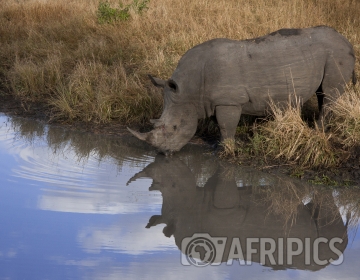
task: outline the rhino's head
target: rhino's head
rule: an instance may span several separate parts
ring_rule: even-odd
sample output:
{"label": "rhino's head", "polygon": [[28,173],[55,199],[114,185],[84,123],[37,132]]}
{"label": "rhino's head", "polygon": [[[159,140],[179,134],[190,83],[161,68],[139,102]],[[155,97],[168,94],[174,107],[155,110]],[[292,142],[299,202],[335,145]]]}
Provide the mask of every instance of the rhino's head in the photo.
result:
{"label": "rhino's head", "polygon": [[181,86],[175,79],[163,80],[148,75],[155,86],[163,88],[164,104],[164,109],[160,119],[150,120],[154,125],[154,129],[147,133],[140,133],[127,128],[134,136],[151,144],[165,154],[180,150],[193,136],[196,132],[198,116],[198,99],[192,95],[188,95],[189,89],[189,85]]}

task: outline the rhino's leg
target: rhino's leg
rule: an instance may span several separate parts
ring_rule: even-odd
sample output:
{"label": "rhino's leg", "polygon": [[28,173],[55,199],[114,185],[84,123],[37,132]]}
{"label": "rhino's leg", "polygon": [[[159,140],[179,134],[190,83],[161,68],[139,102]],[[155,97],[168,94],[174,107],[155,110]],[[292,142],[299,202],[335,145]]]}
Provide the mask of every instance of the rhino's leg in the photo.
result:
{"label": "rhino's leg", "polygon": [[221,141],[230,138],[230,139],[234,139],[235,134],[237,126],[239,122],[241,114],[241,107],[233,106],[216,106],[216,116],[218,124],[220,128],[221,136]]}
{"label": "rhino's leg", "polygon": [[[347,63],[343,63],[339,57],[332,57],[327,61],[326,66],[324,72],[324,77],[321,86],[323,94],[322,99],[320,95],[318,99],[319,105],[319,117],[318,124],[322,127],[324,120],[324,118],[327,112],[327,106],[333,102],[335,102],[340,95],[345,91],[346,85],[350,80],[353,75],[353,68]],[[322,100],[322,105],[320,102],[321,98]]]}

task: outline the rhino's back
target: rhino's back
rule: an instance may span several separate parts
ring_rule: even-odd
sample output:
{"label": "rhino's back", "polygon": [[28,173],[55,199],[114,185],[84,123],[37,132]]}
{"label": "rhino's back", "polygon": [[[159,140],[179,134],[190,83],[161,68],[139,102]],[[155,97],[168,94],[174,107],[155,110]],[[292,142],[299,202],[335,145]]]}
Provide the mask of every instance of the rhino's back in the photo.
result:
{"label": "rhino's back", "polygon": [[246,68],[242,73],[244,89],[244,94],[249,95],[249,102],[243,105],[243,113],[259,115],[263,114],[267,107],[270,98],[276,102],[288,102],[290,95],[293,99],[295,95],[305,101],[313,95],[320,85],[323,78],[326,62],[331,52],[326,37],[323,33],[333,33],[332,29],[313,28],[311,29],[283,29],[253,40],[246,41],[245,52],[241,57],[245,57]]}
{"label": "rhino's back", "polygon": [[[266,109],[269,98],[265,98],[269,96],[276,102],[287,102],[290,95],[299,97],[304,101],[308,100],[320,86],[326,74],[330,80],[341,76],[343,85],[350,80],[354,68],[355,60],[353,48],[346,38],[330,27],[322,26],[318,27],[303,29],[283,29],[262,37],[249,41],[247,45],[247,55],[252,55],[252,59],[248,59],[248,67],[244,74],[247,93],[251,102],[244,106],[243,105],[244,113],[255,114]],[[333,64],[333,69],[329,69],[329,64]]]}
{"label": "rhino's back", "polygon": [[[201,94],[205,96],[204,103],[208,115],[212,114],[217,105],[243,105],[243,113],[261,115],[268,105],[269,97],[278,102],[287,101],[289,96],[295,93],[305,101],[313,95],[321,83],[324,75],[324,71],[327,60],[331,57],[335,57],[344,67],[354,68],[354,53],[351,45],[345,38],[332,28],[324,26],[302,29],[282,29],[264,36],[252,39],[239,41],[226,39],[213,39],[197,46],[187,52],[181,60],[175,73],[181,73],[183,80],[194,80],[194,88],[198,88]],[[348,74],[343,78],[348,79]]]}

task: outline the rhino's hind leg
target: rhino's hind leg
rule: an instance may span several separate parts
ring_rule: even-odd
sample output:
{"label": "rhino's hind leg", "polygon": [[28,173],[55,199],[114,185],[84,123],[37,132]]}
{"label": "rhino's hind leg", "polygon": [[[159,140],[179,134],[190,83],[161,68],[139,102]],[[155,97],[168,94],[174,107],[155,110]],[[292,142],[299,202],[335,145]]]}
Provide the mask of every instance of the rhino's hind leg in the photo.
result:
{"label": "rhino's hind leg", "polygon": [[235,133],[236,133],[236,129],[240,119],[242,108],[237,106],[216,106],[216,118],[220,129],[221,135],[221,141],[225,140],[226,139],[234,139]]}
{"label": "rhino's hind leg", "polygon": [[354,70],[353,61],[353,56],[349,52],[347,60],[339,55],[335,55],[328,60],[325,67],[324,72],[324,77],[322,82],[321,87],[323,93],[322,100],[322,104],[320,103],[320,99],[318,99],[319,103],[319,117],[318,124],[322,123],[327,112],[328,105],[336,101],[339,96],[344,92],[346,88],[346,84],[350,81],[353,76],[353,68]]}

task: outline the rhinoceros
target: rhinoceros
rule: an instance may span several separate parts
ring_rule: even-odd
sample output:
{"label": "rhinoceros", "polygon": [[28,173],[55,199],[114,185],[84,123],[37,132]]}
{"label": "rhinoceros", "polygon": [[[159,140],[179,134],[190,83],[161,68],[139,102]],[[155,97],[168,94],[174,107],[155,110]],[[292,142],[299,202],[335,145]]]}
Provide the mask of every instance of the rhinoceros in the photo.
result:
{"label": "rhinoceros", "polygon": [[269,100],[279,103],[285,103],[296,96],[303,104],[317,92],[319,108],[332,102],[343,92],[346,85],[351,79],[356,83],[355,72],[355,57],[353,48],[347,39],[332,28],[325,26],[320,26],[311,28],[297,29],[282,29],[261,37],[239,41],[221,38],[210,40],[194,47],[186,52],[180,60],[170,79],[164,80],[148,75],[155,86],[163,88],[164,108],[160,119],[150,121],[154,124],[154,129],[146,134],[128,130],[139,139],[144,140],[166,153],[180,150],[195,134],[197,127],[198,119],[215,115],[220,129],[221,140],[234,138],[235,133],[241,114],[264,116],[269,108]]}

